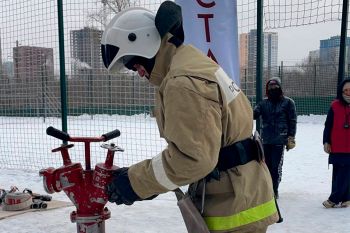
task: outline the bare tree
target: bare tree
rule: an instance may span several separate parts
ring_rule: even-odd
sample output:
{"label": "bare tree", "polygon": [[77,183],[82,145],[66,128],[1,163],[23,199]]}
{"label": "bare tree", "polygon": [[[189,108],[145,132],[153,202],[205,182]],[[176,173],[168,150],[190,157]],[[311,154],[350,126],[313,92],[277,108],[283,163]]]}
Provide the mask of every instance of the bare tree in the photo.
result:
{"label": "bare tree", "polygon": [[108,16],[112,14],[115,14],[126,8],[134,6],[139,6],[141,1],[137,0],[101,0],[102,4],[100,8],[88,14],[88,19],[92,21],[92,22],[96,22],[100,25],[101,25],[105,27],[108,22],[107,21]]}
{"label": "bare tree", "polygon": [[338,70],[339,66],[338,68],[339,56],[339,51],[333,50],[331,52],[330,50],[329,57],[329,62],[330,60],[329,64],[331,68],[334,73],[338,73]]}

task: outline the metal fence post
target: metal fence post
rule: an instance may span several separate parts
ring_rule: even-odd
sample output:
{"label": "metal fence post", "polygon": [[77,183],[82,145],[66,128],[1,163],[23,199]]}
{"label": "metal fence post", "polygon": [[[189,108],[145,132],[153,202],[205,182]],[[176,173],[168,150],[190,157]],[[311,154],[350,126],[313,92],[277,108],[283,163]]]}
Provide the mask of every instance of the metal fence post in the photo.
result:
{"label": "metal fence post", "polygon": [[281,83],[284,77],[283,73],[284,69],[284,65],[282,60],[281,63],[281,65],[280,76],[279,76],[281,80]]}
{"label": "metal fence post", "polygon": [[[60,85],[61,103],[61,107],[62,127],[62,131],[67,132],[67,93],[66,82],[65,63],[64,42],[64,33],[63,12],[63,7],[62,0],[57,0],[58,22],[59,40],[59,44],[60,76]],[[68,142],[64,142],[65,145]]]}
{"label": "metal fence post", "polygon": [[313,96],[316,97],[316,87],[317,81],[316,83],[317,77],[317,67],[315,63],[314,65],[314,87]]}
{"label": "metal fence post", "polygon": [[346,53],[347,41],[347,34],[348,14],[348,4],[349,0],[343,0],[342,18],[341,27],[340,49],[339,54],[339,62],[338,81],[338,85],[341,83],[344,78],[345,68]]}
{"label": "metal fence post", "polygon": [[[263,61],[264,55],[263,57],[264,50],[263,31],[262,26],[263,28],[263,0],[259,0],[261,1],[257,1],[257,51],[256,72],[256,104],[258,104],[262,99],[262,89],[263,69],[263,65],[264,59]],[[260,121],[259,117],[257,120],[256,118],[256,130],[260,132],[261,119]]]}

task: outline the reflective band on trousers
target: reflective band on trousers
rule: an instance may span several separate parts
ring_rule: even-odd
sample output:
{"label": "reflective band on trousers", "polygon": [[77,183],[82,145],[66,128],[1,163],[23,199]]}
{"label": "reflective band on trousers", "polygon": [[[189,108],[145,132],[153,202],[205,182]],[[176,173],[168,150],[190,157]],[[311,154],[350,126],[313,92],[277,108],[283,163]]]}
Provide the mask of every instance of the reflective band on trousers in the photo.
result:
{"label": "reflective band on trousers", "polygon": [[210,231],[215,231],[226,230],[249,224],[263,219],[268,217],[276,213],[277,211],[274,198],[272,200],[260,205],[241,212],[230,216],[220,217],[204,217],[204,219]]}

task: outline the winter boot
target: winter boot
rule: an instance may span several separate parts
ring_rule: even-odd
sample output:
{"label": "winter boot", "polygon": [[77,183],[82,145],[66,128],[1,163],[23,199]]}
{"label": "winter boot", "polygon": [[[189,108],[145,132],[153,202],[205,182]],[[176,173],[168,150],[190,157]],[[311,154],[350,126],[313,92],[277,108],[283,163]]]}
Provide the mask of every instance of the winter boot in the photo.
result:
{"label": "winter boot", "polygon": [[327,200],[322,203],[325,208],[334,208],[336,205],[337,204],[329,200]]}
{"label": "winter boot", "polygon": [[350,201],[345,201],[347,202],[342,202],[341,205],[342,208],[345,208],[350,206]]}

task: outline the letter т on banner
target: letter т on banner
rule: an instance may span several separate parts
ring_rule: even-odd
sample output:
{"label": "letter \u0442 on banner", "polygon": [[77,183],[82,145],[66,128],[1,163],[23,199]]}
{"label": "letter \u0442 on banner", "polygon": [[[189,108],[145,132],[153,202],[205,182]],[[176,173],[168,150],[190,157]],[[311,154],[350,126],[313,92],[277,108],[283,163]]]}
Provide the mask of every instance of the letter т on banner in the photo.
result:
{"label": "letter \u0442 on banner", "polygon": [[231,79],[233,79],[238,86],[240,86],[239,66],[238,37],[237,10],[237,5],[236,0],[175,0],[176,3],[182,7],[183,22],[185,37],[185,44],[192,44],[206,54],[221,66]]}

